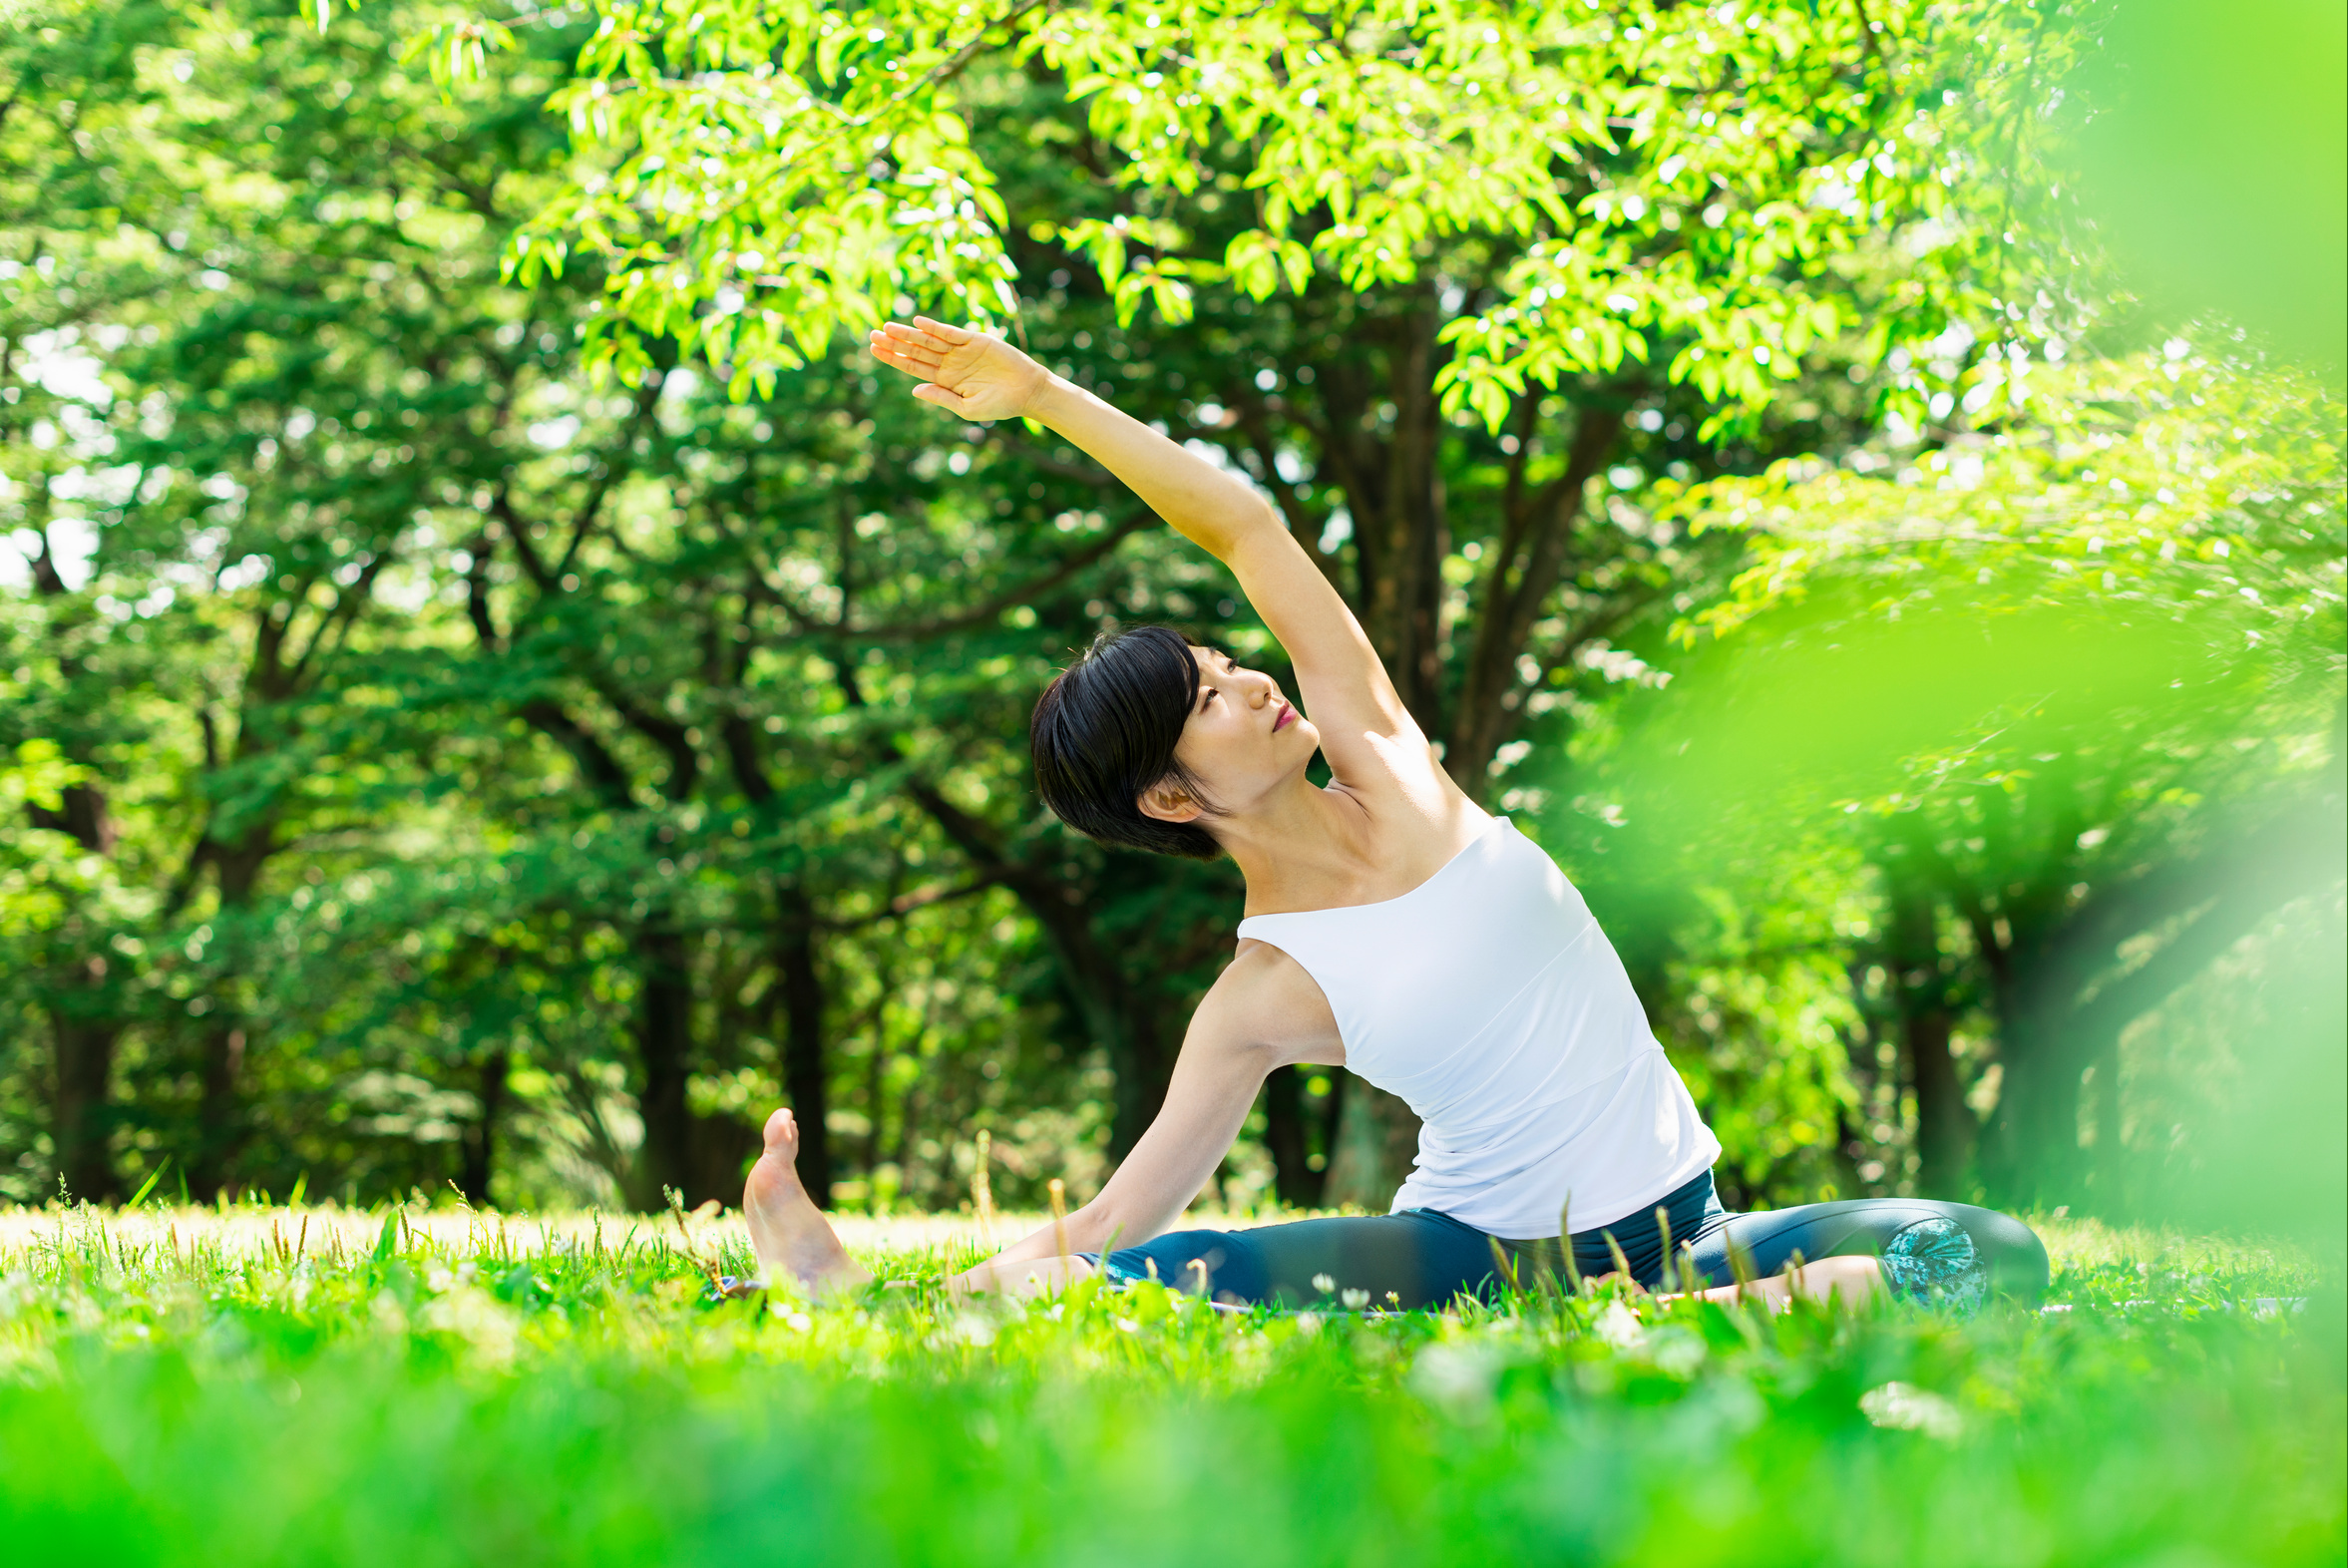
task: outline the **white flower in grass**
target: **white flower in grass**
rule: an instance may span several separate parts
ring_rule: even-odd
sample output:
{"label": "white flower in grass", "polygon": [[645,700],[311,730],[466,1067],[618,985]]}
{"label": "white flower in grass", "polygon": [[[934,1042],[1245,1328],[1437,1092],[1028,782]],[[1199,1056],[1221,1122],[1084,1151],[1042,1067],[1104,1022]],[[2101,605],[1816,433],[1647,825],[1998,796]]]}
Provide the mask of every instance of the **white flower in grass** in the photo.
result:
{"label": "white flower in grass", "polygon": [[1943,1440],[1953,1440],[1963,1432],[1963,1414],[1955,1404],[1940,1394],[1900,1381],[1890,1381],[1866,1391],[1859,1399],[1859,1407],[1877,1427],[1912,1430]]}
{"label": "white flower in grass", "polygon": [[1602,1342],[1619,1352],[1634,1352],[1644,1348],[1648,1337],[1646,1329],[1626,1306],[1619,1300],[1608,1304],[1593,1325],[1593,1331]]}
{"label": "white flower in grass", "polygon": [[1480,1420],[1490,1409],[1503,1360],[1495,1348],[1485,1344],[1443,1342],[1428,1346],[1416,1357],[1407,1384],[1421,1397],[1458,1420]]}
{"label": "white flower in grass", "polygon": [[1367,1290],[1350,1289],[1343,1292],[1341,1299],[1348,1310],[1358,1312],[1366,1308],[1371,1298]]}
{"label": "white flower in grass", "polygon": [[1657,1370],[1678,1380],[1685,1381],[1693,1377],[1707,1358],[1707,1345],[1701,1336],[1683,1327],[1674,1326],[1651,1331],[1645,1348],[1646,1354]]}
{"label": "white flower in grass", "polygon": [[520,1315],[500,1303],[487,1292],[475,1287],[459,1287],[432,1300],[423,1307],[419,1322],[424,1329],[459,1339],[470,1347],[478,1364],[501,1369],[513,1363],[521,1337]]}
{"label": "white flower in grass", "polygon": [[1332,1276],[1326,1273],[1318,1273],[1313,1277],[1312,1284],[1317,1291],[1326,1296],[1335,1292],[1337,1288],[1337,1283]]}

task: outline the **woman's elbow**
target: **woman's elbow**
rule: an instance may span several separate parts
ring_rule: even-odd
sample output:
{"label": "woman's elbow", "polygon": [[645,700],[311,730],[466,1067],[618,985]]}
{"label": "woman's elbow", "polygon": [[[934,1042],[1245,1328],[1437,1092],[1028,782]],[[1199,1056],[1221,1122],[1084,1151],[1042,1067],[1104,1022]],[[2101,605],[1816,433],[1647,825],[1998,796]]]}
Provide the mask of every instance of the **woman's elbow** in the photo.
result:
{"label": "woman's elbow", "polygon": [[1244,502],[1235,507],[1234,537],[1241,538],[1267,533],[1286,535],[1287,529],[1271,500],[1252,488],[1247,491]]}

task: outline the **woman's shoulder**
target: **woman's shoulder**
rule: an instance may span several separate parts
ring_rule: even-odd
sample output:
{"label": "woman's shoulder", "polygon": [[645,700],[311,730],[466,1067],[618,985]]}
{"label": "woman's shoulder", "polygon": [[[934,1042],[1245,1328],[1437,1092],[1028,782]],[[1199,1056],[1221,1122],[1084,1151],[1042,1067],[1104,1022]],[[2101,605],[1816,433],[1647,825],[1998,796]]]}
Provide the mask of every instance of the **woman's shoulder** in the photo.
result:
{"label": "woman's shoulder", "polygon": [[1250,1043],[1275,1048],[1286,1061],[1344,1065],[1344,1047],[1329,1000],[1306,968],[1274,943],[1242,937],[1232,960],[1211,988],[1195,1016],[1212,1027],[1221,1019]]}

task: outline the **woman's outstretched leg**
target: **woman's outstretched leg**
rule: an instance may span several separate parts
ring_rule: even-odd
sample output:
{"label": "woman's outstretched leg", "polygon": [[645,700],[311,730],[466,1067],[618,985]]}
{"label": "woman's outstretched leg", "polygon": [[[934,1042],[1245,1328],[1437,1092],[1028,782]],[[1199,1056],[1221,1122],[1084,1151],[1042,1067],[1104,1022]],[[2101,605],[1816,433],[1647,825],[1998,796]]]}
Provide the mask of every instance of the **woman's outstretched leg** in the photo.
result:
{"label": "woman's outstretched leg", "polygon": [[1460,1294],[1480,1295],[1497,1287],[1495,1244],[1489,1236],[1445,1215],[1415,1209],[1396,1214],[1303,1220],[1236,1231],[1192,1230],[1169,1233],[1110,1255],[1108,1272],[1115,1281],[1154,1277],[1169,1285],[1227,1305],[1267,1304],[1279,1307],[1442,1309]]}
{"label": "woman's outstretched leg", "polygon": [[770,1283],[786,1274],[814,1294],[861,1287],[872,1275],[852,1260],[801,1184],[794,1168],[800,1138],[791,1110],[782,1107],[771,1115],[764,1128],[764,1150],[748,1176],[742,1205],[762,1272]]}

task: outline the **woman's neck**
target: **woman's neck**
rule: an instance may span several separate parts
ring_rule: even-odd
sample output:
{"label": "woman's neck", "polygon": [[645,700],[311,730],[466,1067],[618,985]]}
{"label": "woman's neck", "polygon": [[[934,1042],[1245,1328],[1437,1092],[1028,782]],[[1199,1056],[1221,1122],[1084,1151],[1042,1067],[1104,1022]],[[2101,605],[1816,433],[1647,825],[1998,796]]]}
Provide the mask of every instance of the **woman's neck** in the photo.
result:
{"label": "woman's neck", "polygon": [[1381,868],[1368,813],[1352,794],[1311,785],[1301,774],[1244,812],[1215,821],[1213,833],[1247,880],[1247,914],[1323,908],[1366,901],[1363,894],[1374,884]]}

